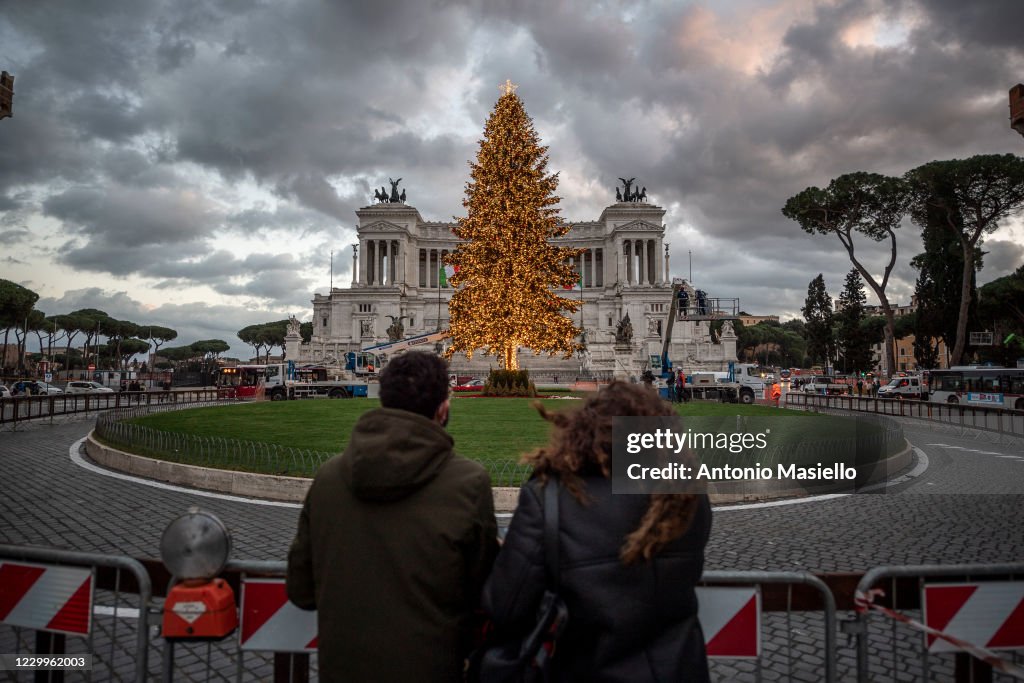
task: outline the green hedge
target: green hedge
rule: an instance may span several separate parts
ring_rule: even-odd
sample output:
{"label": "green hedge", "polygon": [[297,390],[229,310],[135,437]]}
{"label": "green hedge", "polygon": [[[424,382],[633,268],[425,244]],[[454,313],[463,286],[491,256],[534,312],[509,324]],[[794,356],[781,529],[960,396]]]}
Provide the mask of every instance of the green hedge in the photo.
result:
{"label": "green hedge", "polygon": [[511,397],[535,397],[537,393],[535,385],[530,379],[528,370],[491,370],[484,387],[484,396]]}

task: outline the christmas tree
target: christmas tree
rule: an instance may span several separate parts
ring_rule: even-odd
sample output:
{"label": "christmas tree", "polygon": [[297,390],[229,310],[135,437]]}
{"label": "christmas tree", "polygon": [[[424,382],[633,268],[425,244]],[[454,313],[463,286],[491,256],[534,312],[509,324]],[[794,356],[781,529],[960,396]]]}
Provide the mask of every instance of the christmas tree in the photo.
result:
{"label": "christmas tree", "polygon": [[581,302],[555,294],[573,286],[579,277],[571,262],[582,250],[553,246],[549,240],[566,234],[571,228],[558,220],[557,174],[546,174],[547,152],[511,83],[506,81],[503,92],[484,128],[484,132],[463,203],[468,215],[459,219],[454,232],[463,242],[447,259],[451,283],[458,288],[450,301],[450,330],[453,341],[447,353],[465,352],[468,357],[481,348],[486,355],[498,355],[505,370],[518,369],[517,348],[526,346],[536,354],[544,352],[569,356],[579,348],[576,338],[581,332],[563,312],[577,312]]}

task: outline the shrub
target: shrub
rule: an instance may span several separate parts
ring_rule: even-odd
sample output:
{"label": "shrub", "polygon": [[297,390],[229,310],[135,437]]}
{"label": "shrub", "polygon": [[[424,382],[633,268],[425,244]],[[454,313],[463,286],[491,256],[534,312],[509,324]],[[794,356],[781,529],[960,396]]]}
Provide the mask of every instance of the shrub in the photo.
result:
{"label": "shrub", "polygon": [[489,375],[484,387],[484,396],[505,396],[536,397],[536,391],[534,383],[530,380],[528,370],[492,370]]}

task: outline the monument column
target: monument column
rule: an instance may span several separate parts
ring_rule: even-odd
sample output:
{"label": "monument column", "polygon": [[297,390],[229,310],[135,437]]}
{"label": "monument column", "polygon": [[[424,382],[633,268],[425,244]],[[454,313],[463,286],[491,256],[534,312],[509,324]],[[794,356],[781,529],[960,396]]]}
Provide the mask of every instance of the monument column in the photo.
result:
{"label": "monument column", "polygon": [[359,248],[359,244],[353,244],[353,256],[352,279],[352,285],[357,285],[359,264],[358,254]]}
{"label": "monument column", "polygon": [[637,240],[637,251],[640,258],[640,266],[637,278],[642,286],[647,284],[647,240]]}
{"label": "monument column", "polygon": [[625,240],[624,242],[623,259],[625,267],[625,280],[627,284],[632,284],[633,277],[632,279],[633,266],[632,262],[633,244],[633,240]]}
{"label": "monument column", "polygon": [[670,278],[670,265],[668,246],[666,243],[664,251],[664,265],[663,280],[667,283]]}
{"label": "monument column", "polygon": [[367,285],[367,279],[366,264],[368,256],[367,245],[366,240],[359,240],[359,252],[361,252],[362,257],[359,261],[359,268],[358,281],[360,285]]}

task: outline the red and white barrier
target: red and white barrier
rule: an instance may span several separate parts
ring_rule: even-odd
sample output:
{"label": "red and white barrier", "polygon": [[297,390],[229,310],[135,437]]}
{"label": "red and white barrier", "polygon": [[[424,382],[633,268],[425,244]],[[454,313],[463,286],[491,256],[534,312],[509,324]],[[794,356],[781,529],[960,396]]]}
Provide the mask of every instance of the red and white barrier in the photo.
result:
{"label": "red and white barrier", "polygon": [[698,615],[705,638],[708,658],[757,658],[761,649],[760,630],[761,600],[760,591],[755,587],[698,587],[696,591],[699,604]]}
{"label": "red and white barrier", "polygon": [[[931,584],[924,586],[924,621],[926,625],[953,638],[971,643],[990,650],[1020,648],[1024,647],[1024,582],[979,582],[981,583]],[[951,642],[926,633],[926,643],[930,652],[948,652],[964,649]]]}
{"label": "red and white barrier", "polygon": [[317,647],[317,612],[300,609],[288,600],[284,579],[247,579],[242,583],[240,648],[244,650],[283,652],[315,652]]}
{"label": "red and white barrier", "polygon": [[21,627],[74,635],[86,635],[90,632],[94,584],[92,570],[85,568],[7,561],[0,561],[0,623]]}

